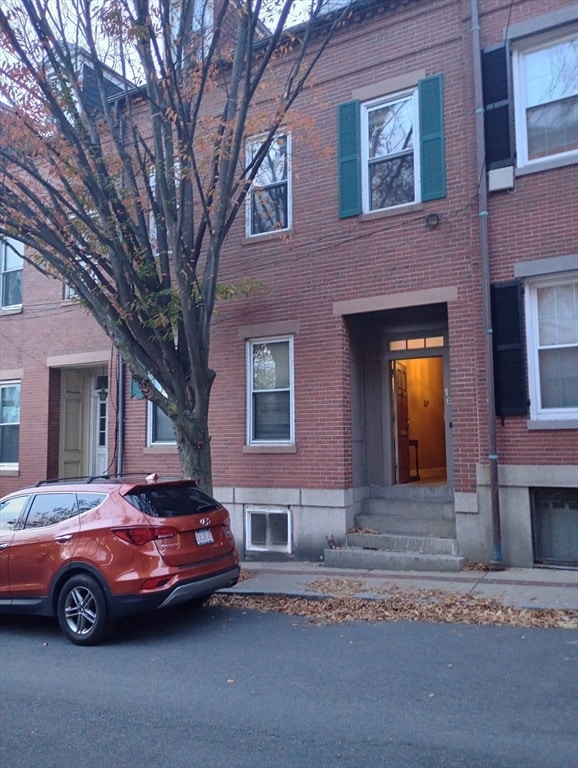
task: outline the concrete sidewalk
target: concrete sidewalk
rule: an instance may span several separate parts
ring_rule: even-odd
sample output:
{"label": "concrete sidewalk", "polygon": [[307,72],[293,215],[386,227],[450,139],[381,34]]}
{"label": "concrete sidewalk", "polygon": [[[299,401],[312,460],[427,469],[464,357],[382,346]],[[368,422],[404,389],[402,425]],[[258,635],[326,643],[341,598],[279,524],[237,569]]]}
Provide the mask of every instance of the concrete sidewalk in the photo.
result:
{"label": "concrete sidewalk", "polygon": [[242,571],[250,578],[245,578],[232,588],[222,590],[223,593],[246,595],[281,595],[291,597],[317,598],[331,595],[375,599],[382,599],[395,591],[421,589],[446,591],[498,599],[502,603],[520,608],[578,610],[578,571],[558,569],[526,569],[510,568],[503,571],[462,571],[455,573],[362,570],[329,568],[322,564],[302,562],[243,562]]}

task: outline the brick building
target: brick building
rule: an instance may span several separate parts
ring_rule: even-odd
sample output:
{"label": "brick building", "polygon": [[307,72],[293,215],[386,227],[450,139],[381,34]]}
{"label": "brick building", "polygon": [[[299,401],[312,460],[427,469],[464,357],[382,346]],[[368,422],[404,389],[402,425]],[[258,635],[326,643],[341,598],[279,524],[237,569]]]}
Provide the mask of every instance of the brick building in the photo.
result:
{"label": "brick building", "polygon": [[[364,0],[332,41],[295,109],[299,116],[275,142],[245,209],[228,238],[222,261],[222,280],[231,282],[248,275],[264,286],[249,297],[222,302],[214,319],[211,357],[217,375],[210,404],[215,493],[230,509],[238,542],[247,557],[321,559],[337,564],[456,568],[466,559],[488,561],[495,557],[498,540],[505,564],[528,567],[534,563],[578,565],[578,147],[578,19],[575,5],[563,0]],[[167,419],[141,397],[110,343],[86,313],[67,298],[65,286],[20,263],[17,253],[2,247],[0,481],[2,493],[44,477],[141,470],[178,471],[176,451]],[[390,535],[348,537],[349,547],[326,550],[328,543],[342,545],[352,527]],[[355,545],[386,548],[385,554],[356,550]]]}

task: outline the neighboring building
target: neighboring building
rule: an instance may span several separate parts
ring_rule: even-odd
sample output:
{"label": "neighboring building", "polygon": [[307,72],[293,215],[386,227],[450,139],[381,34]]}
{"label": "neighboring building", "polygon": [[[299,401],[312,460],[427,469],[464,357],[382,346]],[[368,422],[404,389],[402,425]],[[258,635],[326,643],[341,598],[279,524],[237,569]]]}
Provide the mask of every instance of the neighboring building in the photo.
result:
{"label": "neighboring building", "polygon": [[[471,0],[366,0],[333,40],[296,107],[299,115],[287,133],[279,135],[227,243],[222,260],[222,280],[228,283],[248,274],[268,289],[220,305],[213,325],[212,364],[217,372],[210,405],[215,494],[229,505],[238,542],[247,557],[344,560],[345,549],[324,550],[329,542],[341,545],[352,527],[406,536],[420,536],[419,548],[440,553],[448,545],[445,567],[457,567],[455,555],[486,562],[493,556],[492,500],[487,372],[483,284],[491,282],[499,491],[504,563],[525,568],[537,563],[578,566],[578,11],[568,0],[478,0],[484,81],[487,176],[477,171]],[[66,286],[23,266],[14,252],[2,249],[0,329],[0,485],[2,493],[46,476],[141,470],[177,471],[178,463],[170,424],[131,384],[107,338],[68,296]],[[479,182],[488,181],[488,210],[480,210]],[[480,228],[485,220],[488,228],[487,275]]]}

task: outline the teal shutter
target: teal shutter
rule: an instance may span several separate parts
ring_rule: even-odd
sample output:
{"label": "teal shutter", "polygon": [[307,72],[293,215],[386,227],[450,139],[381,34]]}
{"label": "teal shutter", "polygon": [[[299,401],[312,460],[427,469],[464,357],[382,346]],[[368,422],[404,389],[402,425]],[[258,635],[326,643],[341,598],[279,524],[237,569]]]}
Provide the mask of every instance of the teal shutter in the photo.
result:
{"label": "teal shutter", "polygon": [[130,397],[138,399],[144,399],[145,397],[137,382],[135,380],[131,375],[130,388]]}
{"label": "teal shutter", "polygon": [[443,79],[441,74],[422,79],[418,84],[419,102],[421,180],[421,200],[425,201],[443,198],[446,194],[445,152],[444,137],[443,102]]}
{"label": "teal shutter", "polygon": [[360,137],[360,113],[358,101],[351,101],[338,106],[338,147],[339,169],[339,217],[344,218],[359,215],[361,211],[361,180]]}

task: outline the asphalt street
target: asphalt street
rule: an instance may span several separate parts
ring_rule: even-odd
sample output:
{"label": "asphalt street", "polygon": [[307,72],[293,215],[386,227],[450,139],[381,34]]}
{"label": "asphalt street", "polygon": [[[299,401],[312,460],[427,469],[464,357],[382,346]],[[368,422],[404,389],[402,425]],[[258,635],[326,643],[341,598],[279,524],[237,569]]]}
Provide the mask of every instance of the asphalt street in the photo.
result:
{"label": "asphalt street", "polygon": [[578,723],[575,706],[578,689],[578,640],[576,632],[568,630],[414,623],[316,625],[306,618],[209,606],[194,616],[185,610],[141,617],[121,625],[109,643],[93,648],[79,648],[65,641],[53,620],[3,617],[0,629],[0,764],[5,768],[287,768],[574,768],[578,767]]}

